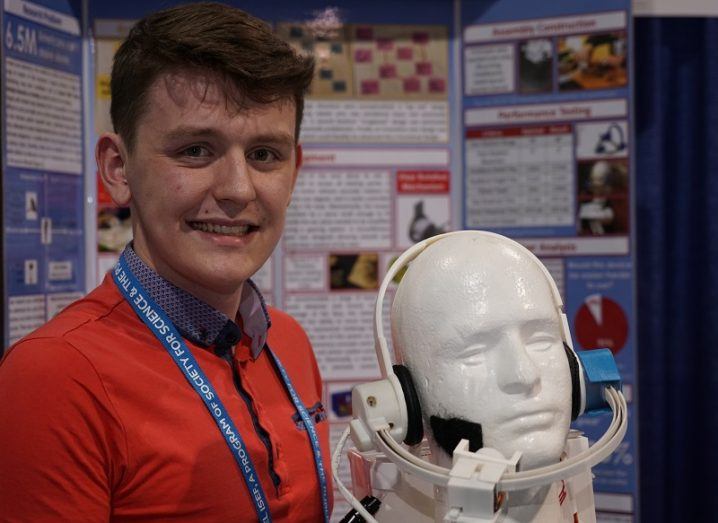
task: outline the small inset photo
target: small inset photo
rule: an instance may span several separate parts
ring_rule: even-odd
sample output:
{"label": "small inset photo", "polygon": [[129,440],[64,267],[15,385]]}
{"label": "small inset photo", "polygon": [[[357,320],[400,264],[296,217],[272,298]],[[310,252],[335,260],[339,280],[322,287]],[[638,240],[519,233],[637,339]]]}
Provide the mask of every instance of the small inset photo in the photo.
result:
{"label": "small inset photo", "polygon": [[450,230],[450,204],[448,196],[424,195],[414,195],[410,197],[404,196],[397,198],[397,208],[396,231],[397,245],[402,248],[407,248],[418,242]]}
{"label": "small inset photo", "polygon": [[627,42],[627,36],[625,30],[587,35],[577,35],[558,38],[558,65],[559,91],[565,91],[617,88],[627,86],[627,66],[626,62]]}
{"label": "small inset photo", "polygon": [[628,124],[626,120],[582,123],[576,125],[576,158],[580,160],[617,157],[628,157]]}
{"label": "small inset photo", "polygon": [[577,217],[578,235],[591,236],[617,234],[627,234],[629,227],[629,191],[628,164],[626,158],[578,162],[578,204]]}
{"label": "small inset photo", "polygon": [[25,191],[25,219],[29,221],[35,221],[39,219],[39,212],[38,193],[34,191]]}
{"label": "small inset photo", "polygon": [[519,93],[526,94],[551,92],[553,88],[553,45],[551,39],[545,38],[522,41],[519,44]]}
{"label": "small inset photo", "polygon": [[379,258],[378,253],[361,253],[343,254],[330,254],[328,259],[329,265],[329,284],[331,290],[377,290],[379,285],[378,276],[378,268]]}
{"label": "small inset photo", "polygon": [[330,422],[345,422],[351,420],[352,411],[351,396],[353,386],[357,384],[354,382],[331,382],[327,384],[327,395],[328,405],[324,406],[328,413],[328,418]]}
{"label": "small inset photo", "polygon": [[98,252],[104,252],[121,253],[124,248],[132,239],[132,228],[129,208],[109,207],[103,207],[98,210],[98,224],[97,226]]}

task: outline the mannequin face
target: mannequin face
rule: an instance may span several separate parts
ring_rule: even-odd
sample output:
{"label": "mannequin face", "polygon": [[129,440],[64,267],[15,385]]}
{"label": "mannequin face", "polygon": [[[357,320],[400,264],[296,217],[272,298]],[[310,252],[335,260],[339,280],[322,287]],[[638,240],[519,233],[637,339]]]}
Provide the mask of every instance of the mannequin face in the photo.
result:
{"label": "mannequin face", "polygon": [[610,167],[606,161],[598,161],[592,168],[589,178],[589,187],[594,194],[600,196],[608,193],[610,188],[607,183],[610,172]]}
{"label": "mannequin face", "polygon": [[557,462],[563,450],[569,428],[571,408],[571,378],[560,329],[560,318],[545,277],[534,260],[510,240],[478,235],[468,240],[465,236],[446,238],[429,247],[411,264],[398,289],[392,312],[392,329],[395,348],[411,371],[418,390],[427,427],[429,417],[458,418],[481,424],[484,446],[495,448],[508,457],[516,451],[522,451],[522,467],[526,469]]}

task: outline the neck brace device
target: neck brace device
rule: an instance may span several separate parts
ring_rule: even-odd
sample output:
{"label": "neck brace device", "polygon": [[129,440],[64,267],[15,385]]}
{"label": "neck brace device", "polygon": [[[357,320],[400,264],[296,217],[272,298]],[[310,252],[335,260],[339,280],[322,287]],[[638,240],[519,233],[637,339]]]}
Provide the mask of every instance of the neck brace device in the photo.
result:
{"label": "neck brace device", "polygon": [[[404,252],[388,270],[379,290],[375,308],[374,325],[375,348],[382,380],[356,386],[352,392],[352,406],[354,418],[337,445],[333,458],[333,468],[336,485],[344,496],[367,521],[374,521],[340,481],[337,472],[338,464],[344,444],[350,433],[355,446],[362,452],[375,449],[384,453],[402,472],[415,475],[435,485],[447,487],[450,477],[450,470],[419,458],[400,443],[412,446],[421,442],[423,437],[423,423],[420,402],[408,368],[402,365],[392,365],[389,350],[383,330],[383,303],[387,288],[394,277],[429,246],[449,236],[465,236],[467,240],[478,235],[490,236],[506,242],[516,243],[496,233],[480,231],[456,231],[435,236],[418,243]],[[587,412],[605,411],[608,407],[613,413],[613,419],[603,436],[587,450],[561,462],[522,472],[505,472],[495,485],[499,491],[507,492],[539,486],[570,477],[596,465],[613,452],[623,439],[627,428],[627,403],[621,391],[621,381],[611,352],[607,349],[576,352],[573,348],[568,323],[560,293],[550,273],[534,254],[517,244],[537,264],[549,284],[560,323],[561,334],[571,373],[572,393],[572,420]]]}

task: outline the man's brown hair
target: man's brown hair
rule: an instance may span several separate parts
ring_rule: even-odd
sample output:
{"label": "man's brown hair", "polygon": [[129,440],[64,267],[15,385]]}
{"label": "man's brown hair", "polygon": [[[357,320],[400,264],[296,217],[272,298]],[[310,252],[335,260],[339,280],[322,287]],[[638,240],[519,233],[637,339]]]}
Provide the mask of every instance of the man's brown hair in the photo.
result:
{"label": "man's brown hair", "polygon": [[313,77],[314,59],[298,56],[289,45],[274,35],[266,23],[236,8],[217,3],[204,2],[179,6],[151,14],[136,23],[115,55],[111,79],[111,116],[114,129],[123,139],[129,149],[133,148],[136,136],[137,124],[144,111],[149,88],[156,78],[165,72],[196,69],[219,75],[227,84],[225,95],[240,109],[246,106],[245,100],[263,104],[285,99],[294,101],[296,109],[295,135],[298,139],[304,104],[304,96]]}

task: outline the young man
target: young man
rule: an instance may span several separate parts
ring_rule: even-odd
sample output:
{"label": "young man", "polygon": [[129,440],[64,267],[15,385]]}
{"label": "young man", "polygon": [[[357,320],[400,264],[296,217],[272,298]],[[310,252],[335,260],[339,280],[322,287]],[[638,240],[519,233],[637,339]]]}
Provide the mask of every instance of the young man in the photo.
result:
{"label": "young man", "polygon": [[0,369],[0,521],[327,521],[331,503],[328,438],[318,369],[307,338],[299,325],[285,314],[267,307],[249,278],[265,263],[279,240],[301,160],[301,148],[297,142],[305,92],[312,77],[313,61],[299,58],[260,21],[236,9],[217,4],[191,4],[156,13],[138,22],[116,55],[111,82],[114,132],[100,136],[96,149],[98,170],[115,203],[131,207],[134,239],[100,287],[9,349]]}

